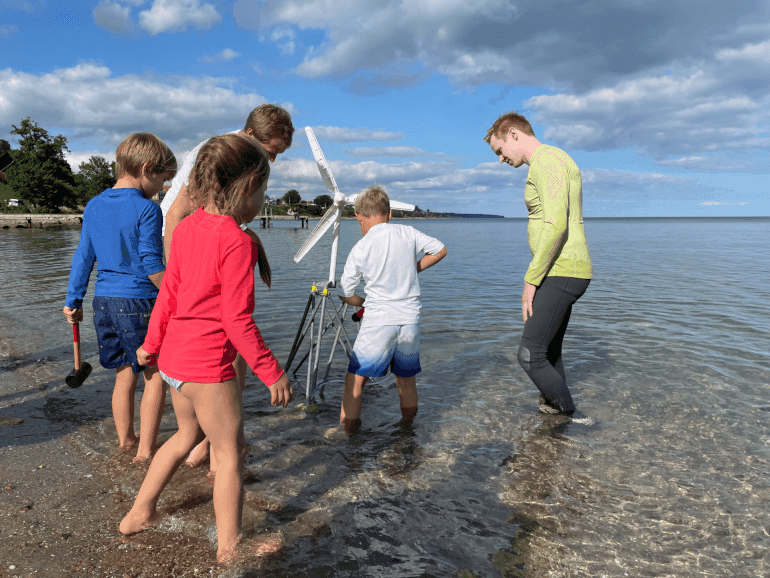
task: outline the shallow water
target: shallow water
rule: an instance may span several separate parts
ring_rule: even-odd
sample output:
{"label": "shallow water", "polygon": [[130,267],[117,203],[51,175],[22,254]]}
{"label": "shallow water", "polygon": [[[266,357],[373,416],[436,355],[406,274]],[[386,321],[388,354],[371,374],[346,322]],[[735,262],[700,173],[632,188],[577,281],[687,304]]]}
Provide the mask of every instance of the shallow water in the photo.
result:
{"label": "shallow water", "polygon": [[[413,432],[398,430],[398,398],[391,378],[368,388],[364,401],[362,433],[346,441],[327,440],[323,433],[337,421],[346,364],[338,353],[324,397],[313,412],[303,410],[304,366],[295,381],[297,400],[286,410],[271,408],[265,388],[252,376],[245,397],[248,469],[245,523],[250,543],[280,533],[285,550],[266,566],[264,560],[248,559],[237,570],[243,575],[269,575],[364,576],[452,576],[463,570],[484,576],[570,576],[760,576],[769,574],[770,430],[767,425],[770,358],[770,219],[654,219],[646,220],[590,220],[585,222],[596,278],[575,308],[565,344],[565,368],[583,424],[538,414],[536,391],[516,362],[520,322],[521,278],[529,260],[525,221],[427,220],[408,222],[447,243],[449,257],[420,276],[423,298],[420,410]],[[0,416],[24,416],[24,424],[0,429],[0,451],[69,434],[102,465],[107,482],[119,483],[130,500],[141,482],[141,471],[114,468],[110,396],[114,375],[99,367],[92,326],[82,325],[84,357],[96,369],[83,387],[70,391],[62,381],[71,368],[71,330],[61,314],[71,258],[79,237],[78,230],[0,230],[4,300],[0,314]],[[274,288],[258,287],[256,320],[268,344],[285,363],[312,283],[328,277],[329,235],[297,266],[291,258],[309,233],[292,222],[279,222],[273,229],[258,230],[273,266]],[[215,550],[213,511],[197,476],[182,471],[160,502],[171,513],[158,531],[207,538]],[[361,236],[354,222],[342,224],[338,273],[351,246]],[[160,437],[172,434],[175,424],[169,404]],[[357,328],[346,323],[352,339]]]}

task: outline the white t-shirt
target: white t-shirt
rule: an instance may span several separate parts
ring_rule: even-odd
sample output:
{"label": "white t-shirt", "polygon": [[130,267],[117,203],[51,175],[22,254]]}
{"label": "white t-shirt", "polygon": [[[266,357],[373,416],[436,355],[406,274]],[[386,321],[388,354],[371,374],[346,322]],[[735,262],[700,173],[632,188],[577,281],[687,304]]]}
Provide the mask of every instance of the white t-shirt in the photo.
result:
{"label": "white t-shirt", "polygon": [[[197,159],[197,155],[202,147],[209,139],[206,139],[189,152],[172,181],[171,186],[160,205],[163,216],[163,223],[162,234],[165,235],[165,230],[166,216],[171,206],[178,195],[183,185],[189,185],[189,177]],[[237,134],[242,130],[235,130],[227,134]]]}
{"label": "white t-shirt", "polygon": [[420,253],[436,254],[444,247],[443,243],[407,225],[383,223],[372,227],[362,239],[356,243],[348,256],[338,290],[341,296],[351,297],[363,276],[366,294],[364,322],[368,325],[404,325],[418,323],[420,318],[420,289],[417,277],[416,264]]}

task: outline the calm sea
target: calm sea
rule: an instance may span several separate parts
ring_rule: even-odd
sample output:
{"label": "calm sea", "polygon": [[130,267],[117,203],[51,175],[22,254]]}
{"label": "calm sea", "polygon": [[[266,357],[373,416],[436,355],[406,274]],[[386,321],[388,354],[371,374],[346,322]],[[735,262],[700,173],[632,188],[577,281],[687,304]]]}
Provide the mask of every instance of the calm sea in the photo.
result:
{"label": "calm sea", "polygon": [[[304,366],[295,381],[297,400],[285,411],[270,407],[265,388],[252,377],[245,398],[249,445],[246,521],[254,533],[281,532],[286,546],[273,575],[412,577],[457,575],[556,576],[769,576],[770,563],[770,218],[750,219],[614,219],[585,221],[596,277],[574,310],[563,353],[569,382],[585,424],[537,413],[537,392],[517,363],[522,278],[530,257],[524,220],[424,220],[407,222],[446,243],[449,257],[420,276],[423,307],[419,413],[413,433],[398,430],[398,397],[391,377],[365,391],[362,433],[346,441],[330,441],[322,434],[337,421],[346,364],[338,352],[325,394],[314,413],[303,410]],[[27,417],[21,426],[0,429],[0,447],[35,443],[57,436],[77,436],[104,453],[115,443],[114,429],[103,424],[111,416],[110,397],[114,374],[99,367],[93,328],[83,323],[84,356],[96,369],[82,389],[68,390],[62,380],[71,367],[71,332],[61,313],[78,230],[0,230],[2,305],[0,309],[0,413]],[[312,283],[328,277],[330,234],[298,266],[291,258],[309,233],[292,222],[278,222],[274,229],[258,229],[273,267],[273,289],[258,286],[256,321],[269,345],[285,363]],[[183,508],[159,531],[199,533],[200,515],[192,522]],[[353,221],[342,224],[338,271],[360,232]],[[161,434],[168,438],[175,425],[169,405]],[[209,502],[204,507],[209,535],[213,538],[213,513]],[[249,496],[272,506],[260,511]],[[357,326],[345,322],[352,339]],[[88,320],[92,284],[85,305]]]}

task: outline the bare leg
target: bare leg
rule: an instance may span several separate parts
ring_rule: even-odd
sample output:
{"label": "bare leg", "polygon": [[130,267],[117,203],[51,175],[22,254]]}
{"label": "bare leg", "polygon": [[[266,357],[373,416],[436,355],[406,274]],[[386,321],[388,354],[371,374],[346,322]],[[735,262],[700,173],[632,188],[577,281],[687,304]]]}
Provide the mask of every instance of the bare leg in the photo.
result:
{"label": "bare leg", "polygon": [[138,452],[132,461],[136,463],[143,461],[151,457],[154,451],[160,424],[164,412],[166,393],[166,386],[157,368],[149,368],[144,371],[145,385],[140,407],[140,434]]}
{"label": "bare leg", "polygon": [[120,448],[125,450],[135,448],[138,442],[133,426],[134,412],[134,397],[138,380],[138,374],[134,374],[130,365],[125,365],[116,369],[116,377],[112,400],[112,410],[119,441]]}
{"label": "bare leg", "polygon": [[368,379],[367,377],[354,374],[347,372],[345,382],[345,387],[342,404],[340,418],[340,423],[347,432],[351,433],[357,430],[361,426],[360,418],[363,388]]}
{"label": "bare leg", "polygon": [[150,466],[133,506],[120,523],[119,529],[122,534],[131,534],[141,531],[156,521],[160,517],[156,510],[157,502],[162,491],[194,445],[204,436],[196,418],[193,402],[182,393],[172,388],[171,395],[179,429],[158,451]]}
{"label": "bare leg", "polygon": [[196,414],[200,424],[210,441],[212,454],[217,460],[217,471],[214,484],[213,501],[217,525],[218,549],[217,553],[218,561],[226,561],[233,553],[242,523],[243,493],[243,446],[244,448],[242,393],[235,380],[217,384],[186,384],[194,387],[193,396]]}
{"label": "bare leg", "polygon": [[402,377],[396,376],[395,379],[399,394],[403,422],[409,422],[414,418],[417,412],[418,404],[418,397],[416,387],[416,376],[406,377]]}
{"label": "bare leg", "polygon": [[[217,462],[216,455],[210,451],[210,444],[207,438],[192,450],[186,462],[192,467],[197,467],[205,462],[207,455],[210,461],[209,470],[209,476],[213,475],[217,469]],[[244,358],[238,353],[234,362],[233,366],[236,373],[236,381],[241,392],[245,390],[245,380],[248,367]]]}

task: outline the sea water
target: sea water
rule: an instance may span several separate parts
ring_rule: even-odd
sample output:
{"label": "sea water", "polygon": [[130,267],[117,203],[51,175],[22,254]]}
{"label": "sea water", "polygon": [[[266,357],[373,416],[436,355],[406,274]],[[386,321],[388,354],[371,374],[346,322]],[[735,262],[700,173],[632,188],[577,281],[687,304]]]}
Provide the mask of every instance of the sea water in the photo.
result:
{"label": "sea water", "polygon": [[[420,407],[413,431],[399,428],[398,396],[392,377],[366,387],[361,432],[347,440],[328,439],[324,433],[337,423],[346,362],[338,349],[323,398],[311,407],[304,398],[306,365],[294,377],[295,401],[285,410],[270,407],[266,388],[252,375],[244,399],[248,449],[245,520],[251,536],[280,535],[285,549],[272,563],[270,575],[359,576],[647,576],[770,576],[770,427],[770,218],[748,219],[587,219],[585,225],[595,276],[584,297],[575,305],[564,347],[564,363],[580,420],[538,414],[537,392],[515,359],[522,325],[520,300],[523,276],[530,259],[525,220],[403,220],[447,244],[448,257],[419,276],[422,292]],[[71,329],[61,313],[78,230],[0,230],[2,304],[0,308],[0,414],[25,416],[24,425],[0,428],[0,447],[11,448],[69,434],[99,456],[116,442],[109,401],[115,373],[99,367],[90,309],[95,273],[84,305],[83,356],[95,369],[82,388],[70,391],[62,380],[72,367]],[[285,364],[313,283],[329,279],[330,233],[297,265],[291,259],[309,232],[282,220],[263,230],[254,221],[273,268],[273,289],[257,285],[255,319],[268,345]],[[215,549],[213,512],[209,500],[198,513],[181,507],[156,531],[206,535]],[[337,278],[360,232],[354,220],[341,225]],[[169,403],[160,436],[169,437],[176,426]],[[135,476],[122,487],[132,499],[142,478]],[[348,310],[345,325],[352,341],[357,330]],[[160,505],[173,506],[178,497],[172,490]]]}

